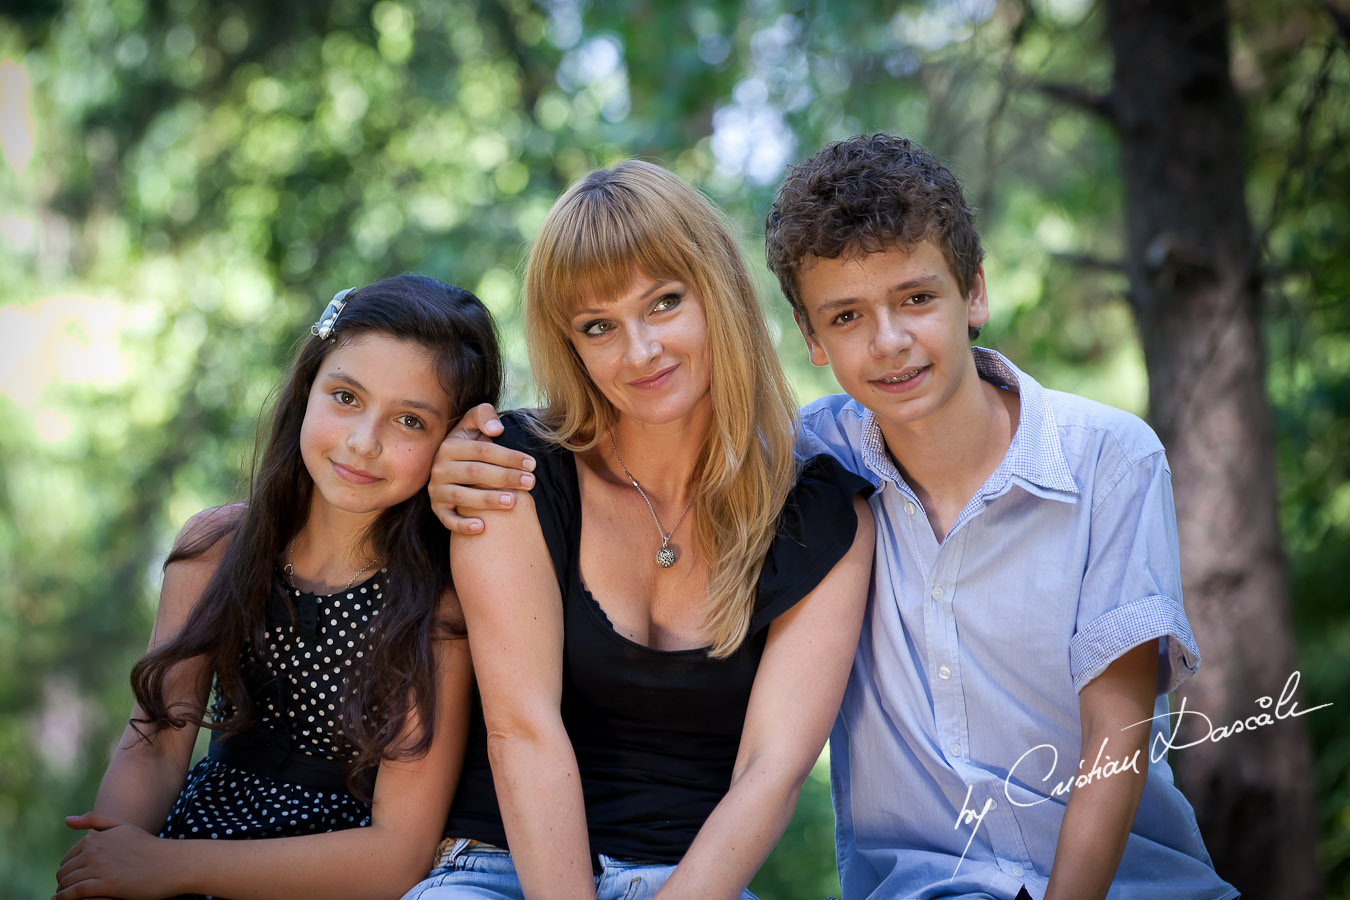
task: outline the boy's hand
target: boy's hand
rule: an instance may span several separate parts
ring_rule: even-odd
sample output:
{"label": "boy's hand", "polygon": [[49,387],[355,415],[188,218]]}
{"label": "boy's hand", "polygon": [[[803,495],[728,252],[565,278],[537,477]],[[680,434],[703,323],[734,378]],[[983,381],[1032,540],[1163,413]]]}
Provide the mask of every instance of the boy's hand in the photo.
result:
{"label": "boy's hand", "polygon": [[69,828],[91,830],[65,856],[57,873],[58,891],[51,900],[84,900],[115,897],[124,900],[153,900],[178,893],[176,886],[158,877],[168,869],[157,850],[162,841],[136,826],[92,813],[65,818]]}
{"label": "boy's hand", "polygon": [[534,482],[534,460],[524,453],[496,445],[491,438],[502,433],[502,426],[492,405],[485,403],[475,407],[465,414],[442,442],[433,465],[428,488],[432,509],[447,529],[462,534],[480,534],[484,526],[480,519],[463,517],[460,512],[510,508],[514,503],[513,489],[532,489]]}

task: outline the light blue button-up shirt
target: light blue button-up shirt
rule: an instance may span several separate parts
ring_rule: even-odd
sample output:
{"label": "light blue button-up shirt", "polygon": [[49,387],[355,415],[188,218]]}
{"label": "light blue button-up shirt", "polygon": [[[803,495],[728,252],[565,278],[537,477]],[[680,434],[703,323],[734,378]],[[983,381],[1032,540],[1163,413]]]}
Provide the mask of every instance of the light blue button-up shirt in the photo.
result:
{"label": "light blue button-up shirt", "polygon": [[[839,871],[845,900],[956,897],[1013,899],[1024,885],[1034,898],[1043,897],[1069,792],[1055,788],[1077,775],[1081,740],[1078,691],[1126,651],[1151,639],[1159,642],[1159,688],[1153,733],[1166,732],[1167,693],[1193,674],[1200,658],[1182,606],[1176,529],[1169,471],[1162,446],[1148,426],[1130,414],[1069,394],[1046,390],[997,353],[974,348],[981,378],[1020,394],[1019,424],[1004,458],[938,543],[919,500],[897,471],[873,414],[843,394],[824,398],[803,408],[800,453],[830,452],[878,488],[869,500],[878,526],[874,578],[863,633],[831,744]],[[1150,764],[1143,794],[1109,897],[1113,900],[1221,900],[1238,894],[1216,875],[1199,835],[1194,812],[1176,787],[1166,759]],[[1100,763],[1120,758],[1107,745]]]}

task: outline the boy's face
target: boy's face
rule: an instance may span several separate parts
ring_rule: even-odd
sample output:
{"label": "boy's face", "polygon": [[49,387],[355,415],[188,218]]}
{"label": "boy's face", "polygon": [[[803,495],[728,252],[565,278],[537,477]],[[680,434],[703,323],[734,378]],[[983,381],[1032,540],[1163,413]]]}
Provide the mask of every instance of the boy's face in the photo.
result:
{"label": "boy's face", "polygon": [[951,407],[952,400],[977,377],[969,347],[968,327],[982,325],[989,319],[982,267],[971,285],[969,297],[962,296],[958,283],[938,245],[931,240],[856,257],[809,260],[799,272],[799,293],[809,321],[798,320],[814,365],[829,365],[845,392],[878,415],[882,427],[910,425]]}

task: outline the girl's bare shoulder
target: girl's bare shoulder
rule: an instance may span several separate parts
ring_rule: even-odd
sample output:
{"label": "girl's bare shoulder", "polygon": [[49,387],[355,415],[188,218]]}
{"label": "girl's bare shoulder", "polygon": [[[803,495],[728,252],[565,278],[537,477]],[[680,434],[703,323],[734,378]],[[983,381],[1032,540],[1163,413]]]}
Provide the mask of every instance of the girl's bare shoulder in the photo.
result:
{"label": "girl's bare shoulder", "polygon": [[213,565],[218,563],[230,541],[243,519],[246,508],[245,504],[239,503],[205,509],[189,518],[176,537],[167,564],[183,561],[199,562]]}

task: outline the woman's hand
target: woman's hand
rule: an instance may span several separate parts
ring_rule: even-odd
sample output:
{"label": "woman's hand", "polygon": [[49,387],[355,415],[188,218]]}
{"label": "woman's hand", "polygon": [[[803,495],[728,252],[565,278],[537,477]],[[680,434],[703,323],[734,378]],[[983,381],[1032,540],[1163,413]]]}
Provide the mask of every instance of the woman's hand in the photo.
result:
{"label": "woman's hand", "polygon": [[485,528],[482,519],[462,516],[461,511],[508,509],[515,504],[514,489],[530,490],[534,485],[534,460],[521,452],[495,444],[491,438],[502,433],[503,427],[493,406],[484,402],[467,412],[451,430],[442,443],[434,462],[428,488],[432,509],[448,530],[462,534],[477,534]]}
{"label": "woman's hand", "polygon": [[137,826],[93,813],[67,817],[66,825],[77,830],[89,829],[89,833],[66,854],[57,873],[58,891],[52,900],[79,900],[114,897],[124,900],[156,900],[179,893],[178,887],[169,880],[174,867],[165,863],[164,854],[169,841],[155,837]]}

